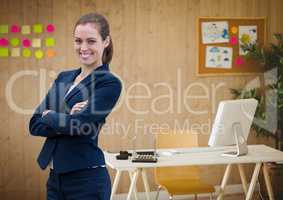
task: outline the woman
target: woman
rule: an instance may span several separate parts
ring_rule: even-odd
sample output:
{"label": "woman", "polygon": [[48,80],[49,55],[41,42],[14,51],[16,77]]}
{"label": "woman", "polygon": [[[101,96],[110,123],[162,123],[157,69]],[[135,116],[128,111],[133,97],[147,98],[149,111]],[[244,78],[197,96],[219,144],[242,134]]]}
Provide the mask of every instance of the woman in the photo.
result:
{"label": "woman", "polygon": [[47,138],[41,151],[38,158],[38,163],[43,170],[49,165],[50,167],[50,172],[47,184],[47,200],[109,200],[111,191],[111,182],[105,164],[103,152],[98,146],[98,134],[107,116],[111,111],[118,100],[121,90],[121,81],[109,72],[108,65],[112,59],[113,50],[108,21],[101,14],[91,13],[81,17],[76,24],[74,30],[74,47],[80,61],[81,65],[80,69],[62,72],[57,77],[48,93],[43,101],[37,108],[30,121],[29,127],[31,135],[45,137]]}

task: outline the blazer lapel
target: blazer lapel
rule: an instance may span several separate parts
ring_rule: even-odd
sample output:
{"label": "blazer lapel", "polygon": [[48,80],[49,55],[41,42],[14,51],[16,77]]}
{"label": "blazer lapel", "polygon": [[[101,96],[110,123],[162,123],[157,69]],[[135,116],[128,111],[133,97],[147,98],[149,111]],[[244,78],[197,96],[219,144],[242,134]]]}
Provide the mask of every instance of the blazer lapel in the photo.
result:
{"label": "blazer lapel", "polygon": [[[95,82],[96,76],[98,76],[109,71],[109,68],[107,64],[105,64],[101,66],[94,70],[93,71],[93,72],[86,77],[66,95],[64,99],[66,103],[75,95],[79,92],[83,92],[82,93],[86,92],[86,90],[87,86],[93,82]],[[72,82],[74,81],[75,77],[76,77],[79,73],[78,74],[74,77],[72,77]],[[69,86],[67,91],[66,92],[69,90],[70,86]],[[93,88],[95,85],[96,84],[93,84]],[[79,69],[79,72],[82,70],[80,69]],[[94,88],[93,89],[94,91]]]}
{"label": "blazer lapel", "polygon": [[64,99],[65,101],[66,102],[67,102],[75,95],[79,92],[84,92],[87,86],[95,80],[95,77],[93,73],[92,73],[85,78],[77,85],[66,95]]}
{"label": "blazer lapel", "polygon": [[73,83],[74,79],[75,81],[76,76],[80,74],[81,70],[81,68],[79,68],[71,72],[70,73],[68,76],[64,77],[63,81],[64,87],[64,92],[63,90],[64,97],[66,93],[69,89]]}
{"label": "blazer lapel", "polygon": [[58,108],[59,112],[65,112],[66,110],[66,105],[64,99],[65,95],[71,86],[74,80],[79,73],[80,73],[81,69],[77,69],[68,73],[69,74],[64,75],[60,81],[57,86],[58,90],[58,101],[60,103],[56,105],[60,106]]}

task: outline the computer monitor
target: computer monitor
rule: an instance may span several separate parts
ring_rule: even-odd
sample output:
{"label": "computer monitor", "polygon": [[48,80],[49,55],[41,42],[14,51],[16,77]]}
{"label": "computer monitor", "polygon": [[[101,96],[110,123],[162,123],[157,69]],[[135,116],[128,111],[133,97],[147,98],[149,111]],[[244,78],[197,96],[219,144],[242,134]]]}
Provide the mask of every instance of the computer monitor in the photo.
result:
{"label": "computer monitor", "polygon": [[246,143],[250,130],[251,125],[253,120],[256,109],[258,103],[256,99],[242,99],[238,100],[233,100],[221,101],[219,104],[216,116],[213,125],[211,134],[209,139],[208,146],[221,146],[236,145],[237,151],[229,152],[223,155],[230,156],[237,156],[244,155],[248,153],[248,149]]}

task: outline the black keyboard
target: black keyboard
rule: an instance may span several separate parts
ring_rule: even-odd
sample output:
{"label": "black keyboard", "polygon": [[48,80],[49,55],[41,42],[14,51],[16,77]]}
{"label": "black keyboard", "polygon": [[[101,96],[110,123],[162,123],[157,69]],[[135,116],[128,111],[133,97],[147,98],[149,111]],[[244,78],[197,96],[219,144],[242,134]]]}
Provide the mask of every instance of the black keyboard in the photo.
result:
{"label": "black keyboard", "polygon": [[155,163],[157,162],[157,158],[154,156],[154,152],[153,151],[153,155],[147,154],[138,154],[134,157],[132,158],[132,162],[144,162],[151,163]]}

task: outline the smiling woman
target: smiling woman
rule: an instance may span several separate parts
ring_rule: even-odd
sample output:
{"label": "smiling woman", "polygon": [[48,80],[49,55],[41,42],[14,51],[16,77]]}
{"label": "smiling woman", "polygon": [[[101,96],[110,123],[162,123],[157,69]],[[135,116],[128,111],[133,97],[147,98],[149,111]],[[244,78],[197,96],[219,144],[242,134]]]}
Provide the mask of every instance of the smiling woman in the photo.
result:
{"label": "smiling woman", "polygon": [[37,108],[30,121],[29,129],[31,134],[35,136],[41,136],[47,138],[38,158],[38,162],[41,168],[45,169],[49,164],[50,168],[50,172],[47,184],[47,200],[60,200],[64,199],[85,200],[109,200],[111,191],[111,183],[109,175],[105,165],[104,156],[101,150],[98,146],[98,135],[107,117],[115,105],[121,93],[121,81],[111,73],[108,66],[112,58],[113,50],[108,23],[105,17],[99,14],[91,13],[81,17],[75,25],[74,32],[74,49],[77,54],[81,64],[81,68],[73,70],[62,72],[57,77],[42,103]]}
{"label": "smiling woman", "polygon": [[[109,46],[110,41],[110,37],[108,35],[104,40],[102,37],[99,32],[99,27],[96,25],[92,23],[88,23],[84,24],[81,24],[76,27],[74,35],[75,35],[75,45],[74,43],[76,53],[77,53],[82,64],[91,67],[91,65],[101,65],[103,61],[101,60],[103,53],[104,49],[108,46]],[[107,60],[104,61],[107,62]]]}
{"label": "smiling woman", "polygon": [[97,14],[88,14],[79,19],[75,26],[74,34],[75,42],[74,46],[77,53],[82,63],[86,65],[97,64],[109,64],[112,58],[113,52],[113,47],[111,38],[109,25],[105,17],[101,15]]}

